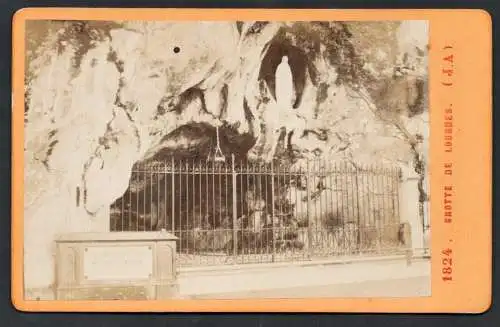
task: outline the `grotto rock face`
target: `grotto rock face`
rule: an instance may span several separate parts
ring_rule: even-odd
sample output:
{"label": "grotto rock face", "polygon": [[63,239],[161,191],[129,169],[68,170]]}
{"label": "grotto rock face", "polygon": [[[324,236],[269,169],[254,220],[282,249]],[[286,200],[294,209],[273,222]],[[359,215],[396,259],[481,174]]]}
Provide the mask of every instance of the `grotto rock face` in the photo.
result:
{"label": "grotto rock face", "polygon": [[[141,22],[114,23],[106,22],[32,22],[26,27],[31,36],[28,43],[25,121],[25,277],[29,288],[46,287],[53,282],[53,251],[51,244],[56,234],[73,231],[105,231],[110,220],[106,210],[128,187],[132,167],[137,162],[161,159],[170,155],[206,158],[213,151],[215,126],[220,126],[222,151],[253,160],[269,160],[279,158],[293,165],[301,165],[308,159],[320,157],[330,160],[347,160],[354,163],[380,162],[403,165],[426,152],[414,141],[417,133],[427,142],[426,74],[427,38],[422,36],[421,22],[387,23],[321,23],[215,22],[179,23]],[[293,78],[292,106],[277,106],[275,70],[286,54]]]}
{"label": "grotto rock face", "polygon": [[[427,139],[426,78],[427,32],[424,22],[383,23],[353,23],[348,24],[328,23],[307,24],[297,23],[282,28],[272,40],[266,56],[263,60],[260,77],[250,85],[258,84],[260,88],[249,88],[246,96],[249,106],[255,108],[256,120],[262,123],[261,128],[255,131],[256,143],[249,153],[250,157],[267,159],[283,157],[295,165],[304,164],[304,159],[325,158],[331,160],[346,160],[359,163],[383,163],[389,165],[398,165],[402,162],[412,161],[414,137],[417,133],[423,134],[424,144]],[[283,55],[288,55],[294,81],[294,104],[292,108],[284,108],[278,105],[276,99],[276,86],[272,76]]]}
{"label": "grotto rock face", "polygon": [[[239,62],[239,52],[248,47],[258,54],[273,34],[274,25],[261,26],[258,33],[248,33],[247,28],[239,32],[235,23],[128,23],[122,26],[100,26],[93,28],[86,22],[66,24],[51,32],[30,55],[27,82],[27,95],[25,117],[25,276],[29,287],[45,287],[52,283],[53,276],[51,243],[58,232],[104,230],[109,217],[100,213],[126,190],[133,164],[147,157],[158,143],[168,134],[185,125],[200,122],[211,125],[220,120],[220,107],[210,101],[201,105],[204,97],[191,95],[216,92],[219,86],[232,79]],[[226,121],[239,121],[242,115],[225,110]]]}

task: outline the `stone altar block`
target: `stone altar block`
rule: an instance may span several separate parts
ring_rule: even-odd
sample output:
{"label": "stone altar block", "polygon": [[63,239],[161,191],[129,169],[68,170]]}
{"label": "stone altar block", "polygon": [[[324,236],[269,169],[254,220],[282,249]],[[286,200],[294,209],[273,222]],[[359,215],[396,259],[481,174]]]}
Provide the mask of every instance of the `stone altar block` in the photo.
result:
{"label": "stone altar block", "polygon": [[117,232],[95,233],[75,233],[60,235],[56,240],[56,273],[55,288],[57,300],[157,300],[177,297],[178,291],[176,260],[176,243],[177,237],[164,231],[160,232]]}

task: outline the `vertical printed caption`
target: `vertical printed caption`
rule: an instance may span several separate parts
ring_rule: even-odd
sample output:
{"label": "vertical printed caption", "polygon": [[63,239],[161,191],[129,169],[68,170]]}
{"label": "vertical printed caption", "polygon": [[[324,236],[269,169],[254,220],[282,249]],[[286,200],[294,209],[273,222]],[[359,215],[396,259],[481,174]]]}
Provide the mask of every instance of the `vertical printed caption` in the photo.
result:
{"label": "vertical printed caption", "polygon": [[[444,119],[444,138],[443,142],[444,158],[444,168],[443,166],[444,181],[442,193],[443,197],[442,203],[443,207],[445,231],[448,234],[443,236],[448,241],[448,245],[441,249],[441,278],[444,283],[449,283],[453,281],[453,236],[452,232],[453,220],[453,199],[454,195],[453,178],[453,162],[452,158],[453,152],[453,109],[454,111],[453,101],[450,99],[443,109]],[[441,94],[452,94],[451,90],[455,87],[454,79],[455,63],[454,50],[453,46],[449,44],[442,47],[442,59],[441,82],[443,89]]]}

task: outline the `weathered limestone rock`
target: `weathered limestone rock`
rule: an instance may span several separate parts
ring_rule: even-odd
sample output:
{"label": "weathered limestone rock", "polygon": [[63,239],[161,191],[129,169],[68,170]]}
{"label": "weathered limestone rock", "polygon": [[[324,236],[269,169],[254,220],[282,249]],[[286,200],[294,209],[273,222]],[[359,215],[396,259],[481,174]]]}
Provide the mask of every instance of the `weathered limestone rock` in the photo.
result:
{"label": "weathered limestone rock", "polygon": [[[425,111],[420,109],[410,116],[405,110],[422,102],[419,81],[426,76],[426,49],[409,53],[418,38],[419,48],[425,48],[425,38],[421,37],[422,28],[406,23],[400,26],[395,22],[365,27],[360,23],[350,24],[357,48],[346,50],[348,54],[354,51],[369,59],[362,67],[379,81],[388,80],[385,90],[376,83],[370,89],[371,98],[361,99],[344,71],[357,66],[352,62],[343,63],[319,34],[326,25],[287,24],[256,22],[237,24],[230,22],[198,22],[186,23],[140,22],[114,23],[109,27],[79,22],[53,26],[43,42],[38,42],[30,55],[26,92],[25,129],[25,281],[27,288],[47,288],[53,281],[52,240],[57,233],[76,231],[102,231],[109,228],[108,206],[128,188],[132,166],[137,162],[149,159],[163,151],[196,151],[205,155],[215,126],[222,126],[223,149],[251,158],[269,161],[278,156],[296,165],[303,165],[306,159],[321,157],[331,161],[342,160],[363,163],[381,162],[392,165],[412,160],[415,151],[406,136],[421,132],[424,145],[428,138]],[[275,83],[268,77],[279,63],[273,56],[280,58],[288,52],[294,83],[294,104],[290,109],[277,105]],[[402,58],[418,67],[412,71],[413,79],[393,80],[391,68]],[[377,110],[381,104],[394,105],[396,115],[401,126],[381,118]],[[395,85],[408,89],[403,98],[394,100],[391,91]],[[376,29],[379,40],[365,33]],[[33,25],[31,29],[39,31],[42,27]],[[403,125],[408,133],[400,131]],[[265,58],[269,51],[272,58]]]}
{"label": "weathered limestone rock", "polygon": [[[111,30],[107,38],[92,40],[82,54],[78,38],[72,42],[60,41],[71,25],[58,31],[60,38],[51,38],[38,49],[40,56],[32,61],[27,87],[27,105],[25,117],[25,280],[27,289],[48,287],[53,281],[53,253],[51,246],[55,234],[73,231],[102,231],[109,223],[109,216],[103,215],[109,205],[127,189],[132,165],[142,159],[165,135],[190,122],[206,122],[213,124],[219,116],[204,112],[205,108],[187,103],[178,105],[179,98],[185,91],[203,84],[203,88],[211,90],[216,85],[230,80],[235,65],[227,62],[238,61],[240,44],[245,45],[245,38],[240,36],[234,23],[219,22],[181,23],[133,23]],[[264,30],[278,28],[271,25],[264,27],[263,39],[258,35],[251,38],[252,45],[257,52],[266,44],[269,33]],[[82,39],[92,33],[91,27],[84,25],[80,35]]]}

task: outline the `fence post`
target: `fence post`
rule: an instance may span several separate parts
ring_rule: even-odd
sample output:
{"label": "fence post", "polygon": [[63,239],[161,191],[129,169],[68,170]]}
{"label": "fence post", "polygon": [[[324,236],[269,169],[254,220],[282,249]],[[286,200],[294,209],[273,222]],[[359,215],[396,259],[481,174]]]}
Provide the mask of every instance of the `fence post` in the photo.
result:
{"label": "fence post", "polygon": [[312,215],[311,204],[311,193],[312,181],[310,169],[310,164],[308,159],[307,161],[307,165],[306,170],[307,168],[306,176],[307,180],[306,184],[307,192],[307,207],[306,205],[308,224],[308,253],[310,257],[312,256],[313,246],[313,223],[311,215]]}
{"label": "fence post", "polygon": [[359,249],[361,244],[361,234],[359,230],[361,224],[360,213],[360,205],[359,200],[360,196],[359,183],[358,178],[359,180],[359,169],[356,165],[355,168],[355,189],[356,189],[354,193],[356,198],[356,215],[357,219],[356,223],[356,227],[358,230],[356,237],[356,245],[357,249]]}
{"label": "fence post", "polygon": [[[423,242],[425,249],[425,253],[426,255],[430,254],[428,253],[430,246],[430,228],[429,211],[428,180],[428,176],[425,176],[424,180],[422,181],[423,185],[422,185],[427,197],[422,204],[423,209],[422,218],[423,232],[424,238]],[[427,166],[424,171],[427,172]]]}
{"label": "fence post", "polygon": [[237,232],[237,183],[235,165],[235,156],[236,155],[232,154],[232,212],[233,210],[232,218],[233,222],[232,226],[233,226],[232,230],[233,234],[233,255],[236,256],[237,254],[238,247]]}
{"label": "fence post", "polygon": [[275,211],[274,213],[275,207],[275,194],[274,173],[274,160],[275,159],[271,160],[271,203],[272,203],[271,207],[272,227],[271,225],[272,237],[272,262],[275,262],[276,248],[276,244],[275,240],[276,236],[275,229]]}
{"label": "fence post", "polygon": [[175,231],[175,164],[173,156],[171,159],[171,199],[172,203],[171,208],[172,208],[171,227],[172,233],[176,232]]}
{"label": "fence post", "polygon": [[418,188],[419,176],[415,171],[412,164],[410,163],[407,168],[402,169],[402,178],[399,191],[400,206],[399,204],[400,211],[401,223],[407,223],[409,226],[411,235],[409,240],[405,240],[412,252],[420,251],[424,249],[424,245],[423,242],[424,238],[422,220],[420,216],[419,203],[419,192]]}

